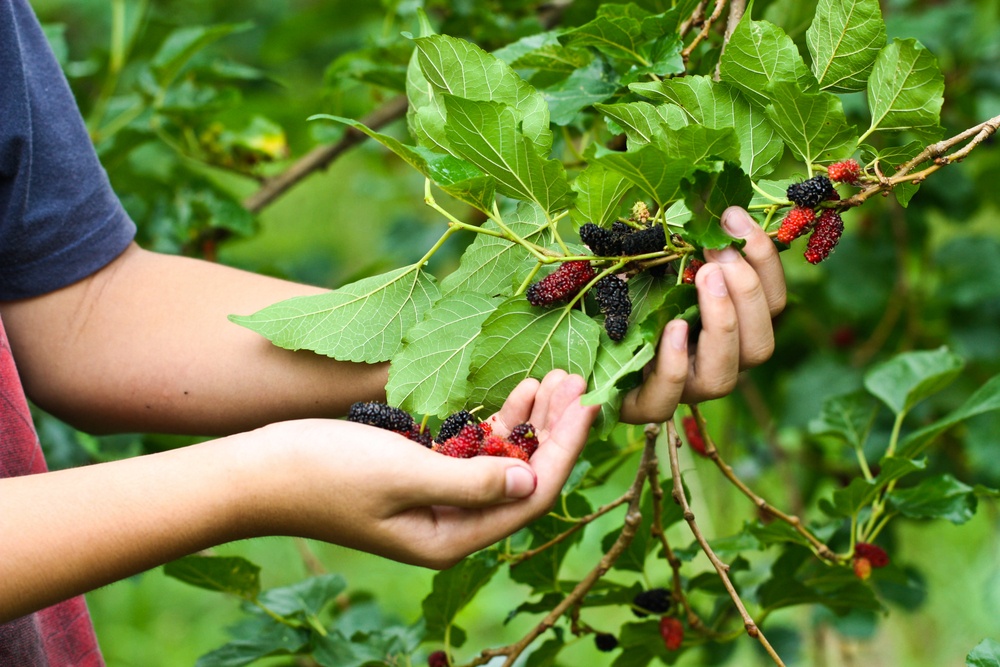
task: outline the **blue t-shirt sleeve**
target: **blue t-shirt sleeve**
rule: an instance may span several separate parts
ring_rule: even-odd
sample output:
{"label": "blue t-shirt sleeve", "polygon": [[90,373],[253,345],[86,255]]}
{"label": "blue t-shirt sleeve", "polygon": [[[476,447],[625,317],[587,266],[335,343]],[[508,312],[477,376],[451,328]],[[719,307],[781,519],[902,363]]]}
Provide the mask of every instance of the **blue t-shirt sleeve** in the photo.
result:
{"label": "blue t-shirt sleeve", "polygon": [[97,271],[122,253],[135,236],[135,227],[112,190],[106,173],[98,160],[71,91],[35,17],[26,0],[0,1],[0,301],[25,298],[49,292],[73,283]]}

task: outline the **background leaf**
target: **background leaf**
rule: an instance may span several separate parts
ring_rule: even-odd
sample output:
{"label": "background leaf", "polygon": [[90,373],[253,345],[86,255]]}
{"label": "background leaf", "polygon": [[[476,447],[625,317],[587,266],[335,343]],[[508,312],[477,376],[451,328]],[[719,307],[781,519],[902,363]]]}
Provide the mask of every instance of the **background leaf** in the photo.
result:
{"label": "background leaf", "polygon": [[943,101],[944,79],[937,65],[935,57],[914,39],[897,40],[886,46],[879,54],[867,83],[869,106],[872,119],[866,136],[875,132],[907,130],[928,141],[935,141],[940,135],[940,112]]}
{"label": "background leaf", "polygon": [[834,92],[850,92],[864,90],[876,57],[886,42],[886,30],[878,0],[819,0],[814,19],[806,34],[806,40],[813,59],[812,70],[822,89]]}
{"label": "background leaf", "polygon": [[255,600],[260,590],[259,566],[241,557],[213,557],[191,555],[165,564],[163,570],[166,575],[180,580],[197,587],[231,594],[249,600]]}
{"label": "background leaf", "polygon": [[897,414],[907,412],[917,403],[940,390],[952,382],[964,366],[963,360],[944,347],[934,351],[920,351],[901,354],[873,368],[865,374],[864,383],[867,390],[880,399]]}

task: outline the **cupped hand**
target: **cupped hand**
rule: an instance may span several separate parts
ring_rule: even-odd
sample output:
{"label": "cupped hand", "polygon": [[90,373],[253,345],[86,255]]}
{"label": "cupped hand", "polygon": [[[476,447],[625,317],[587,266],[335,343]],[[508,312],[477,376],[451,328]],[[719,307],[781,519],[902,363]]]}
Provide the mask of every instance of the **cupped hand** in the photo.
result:
{"label": "cupped hand", "polygon": [[626,394],[621,411],[622,420],[631,423],[659,422],[670,418],[679,403],[695,403],[727,395],[735,386],[740,371],[760,364],[770,357],[774,348],[772,318],[783,310],[786,300],[784,274],[774,243],[743,209],[731,206],[722,216],[722,226],[733,238],[746,240],[742,253],[732,247],[719,251],[705,251],[706,262],[695,276],[702,327],[696,347],[689,349],[687,323],[678,319],[667,324],[661,339],[656,358],[650,363],[643,384]]}
{"label": "cupped hand", "polygon": [[470,553],[494,543],[547,512],[555,502],[584,445],[598,407],[579,404],[587,385],[581,377],[556,370],[539,380],[524,380],[514,389],[500,411],[490,418],[496,434],[505,435],[516,425],[529,420],[539,436],[539,446],[527,464],[517,459],[483,456],[466,459],[450,458],[388,431],[348,422],[329,420],[306,420],[276,424],[260,429],[264,466],[267,471],[266,488],[251,504],[251,533],[298,535],[328,541],[409,563],[438,568],[448,567]]}

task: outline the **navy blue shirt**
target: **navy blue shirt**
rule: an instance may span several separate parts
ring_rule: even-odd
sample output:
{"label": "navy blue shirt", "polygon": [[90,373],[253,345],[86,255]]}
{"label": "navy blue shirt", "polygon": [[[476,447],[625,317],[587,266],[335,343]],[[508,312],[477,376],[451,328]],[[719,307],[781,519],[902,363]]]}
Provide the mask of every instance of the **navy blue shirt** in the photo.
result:
{"label": "navy blue shirt", "polygon": [[34,15],[26,0],[0,0],[0,300],[20,299],[46,293],[78,281],[108,264],[127,247],[135,235],[135,227],[111,189],[106,173],[100,165],[70,89]]}

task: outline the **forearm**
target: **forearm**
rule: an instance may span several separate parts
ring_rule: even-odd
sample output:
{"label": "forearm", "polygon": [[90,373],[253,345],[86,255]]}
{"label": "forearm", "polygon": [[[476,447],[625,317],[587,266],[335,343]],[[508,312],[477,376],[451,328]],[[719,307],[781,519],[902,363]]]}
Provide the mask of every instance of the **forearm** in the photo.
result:
{"label": "forearm", "polygon": [[240,441],[256,437],[251,433],[159,454],[73,469],[0,480],[0,623],[188,554],[248,534],[256,488],[250,477],[257,449]]}
{"label": "forearm", "polygon": [[234,433],[274,421],[313,416],[341,416],[354,401],[383,398],[388,366],[338,362],[307,351],[293,352],[277,348],[259,335],[227,321],[230,313],[248,314],[282,299],[325,291],[187,258],[150,253],[133,247],[105,269],[79,283],[38,298],[0,305],[26,390],[39,405],[78,426],[94,432],[146,431],[212,434]]}

